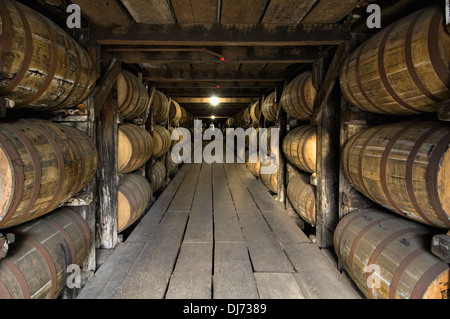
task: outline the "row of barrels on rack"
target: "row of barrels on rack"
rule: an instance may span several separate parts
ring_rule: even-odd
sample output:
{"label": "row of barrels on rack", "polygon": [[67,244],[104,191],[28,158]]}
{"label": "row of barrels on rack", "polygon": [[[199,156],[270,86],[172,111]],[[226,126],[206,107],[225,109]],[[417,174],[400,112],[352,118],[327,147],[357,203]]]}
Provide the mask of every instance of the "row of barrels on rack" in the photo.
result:
{"label": "row of barrels on rack", "polygon": [[0,298],[57,298],[66,286],[67,270],[68,265],[80,265],[86,257],[93,242],[89,227],[81,216],[68,207],[61,207],[71,198],[81,191],[94,177],[97,171],[98,157],[95,146],[90,138],[80,130],[69,126],[36,119],[20,119],[0,122],[0,170],[2,178],[0,184],[0,228],[15,235],[15,243],[10,243],[6,257],[0,261]]}
{"label": "row of barrels on rack", "polygon": [[[147,89],[137,76],[123,69],[117,78],[116,85],[118,106],[118,110],[124,119],[134,120],[143,116],[150,110],[150,97],[148,94]],[[155,90],[153,98],[153,122],[157,124],[164,125],[168,122],[174,126],[193,126],[194,117],[183,107],[178,104],[175,100],[169,99],[160,90]]]}
{"label": "row of barrels on rack", "polygon": [[89,226],[80,214],[67,207],[62,207],[45,216],[7,230],[15,235],[15,242],[10,244],[7,256],[0,261],[0,299],[54,299],[59,297],[64,289],[75,265],[80,265],[89,253],[93,241]]}
{"label": "row of barrels on rack", "polygon": [[225,122],[225,127],[227,128],[242,127],[246,128],[256,124],[259,123],[260,115],[260,105],[259,101],[256,101],[232,117],[228,118]]}
{"label": "row of barrels on rack", "polygon": [[[367,298],[418,298],[449,299],[449,265],[431,253],[431,240],[434,235],[450,228],[450,203],[448,175],[450,162],[450,127],[442,121],[407,120],[375,126],[359,131],[346,142],[341,162],[341,168],[345,177],[354,188],[382,207],[357,210],[345,215],[340,221],[335,231],[334,240],[335,251],[343,267]],[[450,35],[445,29],[443,10],[438,6],[432,6],[412,14],[385,28],[353,51],[344,63],[340,75],[341,89],[346,101],[364,111],[381,114],[410,115],[436,111],[437,104],[450,98],[450,72],[448,64],[450,57]]]}
{"label": "row of barrels on rack", "polygon": [[92,59],[86,51],[63,30],[50,20],[31,9],[13,0],[1,0],[0,5],[0,13],[2,24],[2,32],[0,52],[0,96],[12,100],[14,108],[25,108],[39,110],[56,110],[75,106],[84,101],[92,92],[99,74]]}
{"label": "row of barrels on rack", "polygon": [[[62,206],[91,182],[97,171],[98,157],[96,148],[90,137],[76,128],[38,119],[4,119],[0,125],[0,229],[14,235],[14,242],[9,242],[7,255],[0,261],[0,299],[46,298],[58,298],[64,289],[72,266],[81,264],[90,252],[93,240],[90,228],[82,216],[70,208]],[[2,26],[0,52],[0,97],[9,100],[9,106],[18,109],[28,109],[40,111],[51,111],[73,107],[84,102],[93,91],[99,74],[93,61],[87,52],[55,23],[29,8],[13,0],[0,0],[0,13]]]}
{"label": "row of barrels on rack", "polygon": [[152,158],[156,159],[153,164],[151,180],[154,193],[161,188],[166,180],[166,169],[163,156],[169,154],[169,173],[174,170],[177,165],[172,161],[169,153],[168,152],[173,145],[170,131],[159,125],[154,125],[153,136],[145,129],[135,124],[126,123],[119,126],[118,139],[118,173],[124,174],[118,189],[118,228],[119,232],[123,231],[137,221],[144,212],[150,202],[152,196],[150,182],[136,171],[142,167]]}

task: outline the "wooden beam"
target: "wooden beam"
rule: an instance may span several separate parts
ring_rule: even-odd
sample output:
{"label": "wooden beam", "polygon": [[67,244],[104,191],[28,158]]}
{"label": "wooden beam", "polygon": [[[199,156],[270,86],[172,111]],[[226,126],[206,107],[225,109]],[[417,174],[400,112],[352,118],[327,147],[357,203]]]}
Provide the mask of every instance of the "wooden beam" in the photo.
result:
{"label": "wooden beam", "polygon": [[[209,104],[210,102],[210,98],[200,97],[178,97],[180,98],[176,98],[176,101],[181,104],[190,104],[205,103]],[[220,104],[226,104],[247,103],[251,103],[255,101],[255,99],[251,98],[218,98],[219,105]]]}
{"label": "wooden beam", "polygon": [[336,45],[348,39],[350,35],[350,26],[342,24],[299,24],[295,25],[247,24],[228,25],[224,24],[191,24],[187,25],[175,24],[134,24],[105,27],[96,26],[91,29],[91,39],[102,45],[170,45],[211,46],[276,46],[323,45]]}
{"label": "wooden beam", "polygon": [[187,70],[168,70],[164,71],[160,70],[155,70],[151,72],[147,71],[144,75],[144,79],[148,81],[157,83],[162,82],[192,82],[190,81],[202,82],[221,81],[225,82],[234,81],[241,81],[254,82],[255,80],[262,82],[284,81],[290,78],[291,74],[285,71],[277,72],[257,71],[253,72],[247,71],[229,71],[197,70],[193,71]]}
{"label": "wooden beam", "polygon": [[[183,48],[182,50],[178,48],[168,49],[162,47],[158,48],[153,48],[138,46],[131,46],[129,47],[123,47],[106,49],[109,51],[115,52],[115,56],[120,60],[127,63],[150,63],[154,64],[171,63],[254,63],[311,63],[317,58],[319,53],[317,47],[241,47],[225,48],[218,50],[214,55],[211,51],[203,50],[196,48]],[[225,59],[223,62],[221,56]]]}
{"label": "wooden beam", "polygon": [[447,100],[440,103],[436,106],[437,108],[437,112],[439,120],[444,121],[450,121],[450,100]]}
{"label": "wooden beam", "polygon": [[[339,122],[340,114],[339,110],[340,102],[340,92],[338,87],[335,87],[326,103],[329,104],[324,109],[318,122],[317,131],[317,163],[316,172],[317,176],[316,199],[316,242],[319,247],[326,248],[333,246],[333,236],[335,228],[338,222],[338,211],[339,161]],[[328,52],[324,52],[324,57],[315,62],[313,70],[314,80],[316,88],[320,86],[324,81],[326,67],[331,59],[328,56]]]}
{"label": "wooden beam", "polygon": [[94,106],[95,116],[98,116],[102,105],[105,101],[107,96],[108,96],[116,82],[118,76],[121,71],[121,62],[117,59],[113,59],[110,65],[94,90],[92,97],[94,102]]}
{"label": "wooden beam", "polygon": [[112,97],[110,93],[101,107],[97,123],[97,144],[99,159],[99,167],[97,172],[98,182],[99,199],[98,211],[96,240],[97,248],[111,249],[115,248],[118,243],[117,212],[117,194],[118,189],[117,166],[118,119],[117,100]]}
{"label": "wooden beam", "polygon": [[348,40],[338,46],[337,50],[332,61],[327,73],[318,93],[314,108],[314,113],[312,119],[312,123],[316,126],[322,117],[322,114],[327,104],[328,99],[337,81],[339,74],[341,66],[344,61],[350,52],[350,46]]}

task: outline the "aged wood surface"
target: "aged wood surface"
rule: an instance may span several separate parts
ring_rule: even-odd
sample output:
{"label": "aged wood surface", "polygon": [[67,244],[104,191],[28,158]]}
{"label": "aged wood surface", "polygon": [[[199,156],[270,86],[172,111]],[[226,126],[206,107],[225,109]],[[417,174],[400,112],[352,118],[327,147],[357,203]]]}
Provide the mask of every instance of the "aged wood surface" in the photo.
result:
{"label": "aged wood surface", "polygon": [[[295,224],[283,209],[283,205],[273,199],[261,182],[257,180],[243,164],[184,164],[179,172],[143,218],[128,238],[116,248],[97,271],[78,297],[82,299],[101,298],[215,298],[219,299],[288,298],[323,297],[310,293],[309,285],[325,285],[319,273],[313,274],[316,266],[308,262],[313,256],[324,259],[321,263],[330,270],[327,279],[333,281],[332,289],[328,289],[325,297],[338,298],[344,296],[359,298],[358,294],[332,264]],[[304,245],[311,245],[310,257],[306,259],[296,253]],[[309,268],[301,272],[297,270],[299,260]],[[288,258],[285,250],[288,245],[295,245],[289,252],[293,256]]]}

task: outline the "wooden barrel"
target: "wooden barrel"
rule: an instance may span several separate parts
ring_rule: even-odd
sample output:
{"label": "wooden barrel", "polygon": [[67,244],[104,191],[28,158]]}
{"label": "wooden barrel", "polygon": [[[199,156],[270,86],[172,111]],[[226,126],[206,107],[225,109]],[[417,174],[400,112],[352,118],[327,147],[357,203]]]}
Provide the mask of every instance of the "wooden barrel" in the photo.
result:
{"label": "wooden barrel", "polygon": [[152,175],[153,191],[155,192],[161,188],[163,186],[166,179],[166,169],[164,164],[160,161],[156,161],[153,166]]}
{"label": "wooden barrel", "polygon": [[294,209],[300,217],[311,225],[315,227],[316,219],[316,192],[315,187],[311,185],[309,181],[310,177],[305,174],[298,174],[291,178],[287,186],[287,191],[286,189],[287,196]]}
{"label": "wooden barrel", "polygon": [[250,124],[251,120],[250,113],[250,108],[248,107],[244,109],[242,113],[242,120],[243,124]]}
{"label": "wooden barrel", "polygon": [[250,138],[253,142],[255,138],[255,134],[259,134],[260,137],[259,142],[259,149],[264,152],[267,151],[267,155],[274,156],[278,156],[278,154],[279,150],[272,150],[272,138],[273,132],[272,134],[272,129],[278,129],[278,127],[274,126],[272,126],[268,128],[264,130],[265,129],[260,129],[259,128],[258,133],[253,133],[250,137]]}
{"label": "wooden barrel", "polygon": [[150,201],[152,194],[150,184],[143,176],[136,174],[127,174],[122,177],[121,183],[118,189],[118,205],[117,209],[118,223],[118,232],[121,232],[133,224],[141,217]]}
{"label": "wooden barrel", "polygon": [[344,63],[340,75],[340,83],[343,94],[350,103],[366,111],[384,114],[413,114],[436,111],[435,104],[450,98],[450,72],[449,68],[450,54],[450,35],[445,29],[443,6],[433,6],[417,12],[402,19],[381,31],[355,50]]}
{"label": "wooden barrel", "polygon": [[181,114],[182,114],[180,119],[179,122],[180,125],[185,125],[185,126],[190,124],[191,120],[193,120],[192,116],[185,108],[181,106]]}
{"label": "wooden barrel", "polygon": [[282,145],[284,154],[289,161],[301,170],[310,173],[316,172],[316,128],[309,125],[298,127],[288,133],[285,137]]}
{"label": "wooden barrel", "polygon": [[83,48],[54,23],[40,14],[25,6],[15,1],[3,0],[0,3],[0,19],[2,26],[0,37],[0,95],[14,101],[16,108],[24,107],[42,110],[67,108],[82,103],[91,93],[99,75],[91,58]]}
{"label": "wooden barrel", "polygon": [[392,214],[372,209],[351,212],[339,222],[334,235],[334,248],[340,262],[358,287],[367,298],[378,299],[448,299],[450,269],[449,265],[430,252],[432,233],[428,227]]}
{"label": "wooden barrel", "polygon": [[342,161],[342,168],[345,176],[354,187],[372,200],[397,213],[413,220],[438,227],[450,228],[450,181],[447,175],[450,170],[450,127],[442,122],[434,121],[406,121],[406,122],[387,124],[364,130],[352,137],[347,143],[344,149]]}
{"label": "wooden barrel", "polygon": [[182,117],[182,111],[181,107],[176,101],[172,99],[171,102],[169,110],[169,120],[171,124],[172,125],[176,127],[180,124],[181,123],[179,123]]}
{"label": "wooden barrel", "polygon": [[153,117],[154,123],[164,123],[166,122],[169,115],[170,110],[169,101],[165,95],[161,92],[155,89],[155,93],[153,103]]}
{"label": "wooden barrel", "polygon": [[134,119],[138,118],[142,115],[148,110],[149,104],[149,99],[146,87],[142,83],[137,76],[126,70],[122,70],[117,79],[116,85],[117,89],[118,110],[124,118],[129,119]]}
{"label": "wooden barrel", "polygon": [[[170,148],[171,148],[177,144],[183,141],[184,135],[180,135],[178,140],[171,140],[171,143]],[[169,127],[169,133],[172,138],[173,131],[177,128],[172,127]]]}
{"label": "wooden barrel", "polygon": [[97,151],[91,139],[84,133],[72,127],[36,119],[30,120],[21,119],[10,123],[0,123],[0,229],[14,226],[41,216],[61,206],[90,182],[96,173],[98,161]]}
{"label": "wooden barrel", "polygon": [[[169,156],[168,159],[168,164],[169,166],[168,173],[170,177],[175,176],[178,172],[179,164],[175,163],[171,156]],[[176,156],[177,160],[181,159],[181,156],[178,155]]]}
{"label": "wooden barrel", "polygon": [[10,245],[7,257],[0,261],[0,299],[56,299],[66,286],[68,266],[73,264],[80,265],[89,253],[93,241],[88,225],[81,216],[69,208],[63,207],[46,216],[9,230],[10,232],[15,234],[15,243]]}
{"label": "wooden barrel", "polygon": [[165,128],[161,126],[157,125],[154,126],[153,135],[153,144],[154,146],[153,151],[153,155],[156,159],[162,156],[167,153],[167,152],[170,148],[172,143],[171,137],[171,133]]}
{"label": "wooden barrel", "polygon": [[256,163],[253,163],[249,161],[250,157],[247,158],[246,165],[247,167],[254,176],[258,178],[260,177],[260,174],[261,162],[258,155],[257,154],[257,159]]}
{"label": "wooden barrel", "polygon": [[231,117],[227,119],[225,123],[225,126],[228,128],[233,128],[235,124],[235,119]]}
{"label": "wooden barrel", "polygon": [[305,72],[293,79],[284,89],[280,101],[281,106],[289,116],[304,120],[309,120],[313,114],[314,104],[317,94],[312,81],[312,72]]}
{"label": "wooden barrel", "polygon": [[[260,170],[260,176],[261,180],[266,187],[271,191],[276,194],[278,193],[278,171],[273,172],[275,173],[269,174],[263,174]],[[261,163],[260,165],[260,169],[264,167],[268,167],[272,164],[269,162],[265,163]]]}
{"label": "wooden barrel", "polygon": [[275,123],[276,121],[278,109],[278,103],[275,102],[276,92],[273,92],[273,93],[267,96],[264,100],[261,107],[261,110],[266,120]]}
{"label": "wooden barrel", "polygon": [[257,123],[259,122],[260,114],[260,106],[259,102],[257,102],[251,105],[249,113],[252,121],[255,123]]}
{"label": "wooden barrel", "polygon": [[117,165],[119,173],[124,174],[134,171],[143,166],[151,157],[153,153],[154,145],[153,139],[150,133],[144,129],[136,125],[127,123],[119,126],[118,135],[118,150]]}

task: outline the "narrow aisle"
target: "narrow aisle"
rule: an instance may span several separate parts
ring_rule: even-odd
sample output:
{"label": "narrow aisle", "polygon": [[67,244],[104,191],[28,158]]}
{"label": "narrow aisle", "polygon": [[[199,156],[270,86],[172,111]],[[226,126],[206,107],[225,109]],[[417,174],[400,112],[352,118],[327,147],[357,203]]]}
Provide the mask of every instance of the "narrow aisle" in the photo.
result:
{"label": "narrow aisle", "polygon": [[263,184],[254,178],[243,164],[185,164],[126,240],[117,246],[91,279],[77,298],[84,299],[98,298],[201,299],[260,299],[279,298],[283,299],[326,298],[360,298],[359,294],[337,270],[331,262],[306,236],[283,209],[281,204],[274,200]]}

